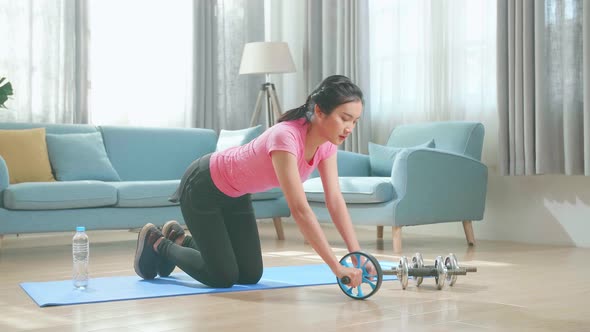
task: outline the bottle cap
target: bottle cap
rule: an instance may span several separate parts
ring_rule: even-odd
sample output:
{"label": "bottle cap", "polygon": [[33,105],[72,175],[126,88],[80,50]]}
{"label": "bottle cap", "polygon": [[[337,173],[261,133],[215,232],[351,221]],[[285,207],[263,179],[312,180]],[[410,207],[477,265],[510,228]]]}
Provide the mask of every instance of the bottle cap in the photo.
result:
{"label": "bottle cap", "polygon": [[85,230],[85,226],[77,226],[76,229],[77,232],[84,232]]}

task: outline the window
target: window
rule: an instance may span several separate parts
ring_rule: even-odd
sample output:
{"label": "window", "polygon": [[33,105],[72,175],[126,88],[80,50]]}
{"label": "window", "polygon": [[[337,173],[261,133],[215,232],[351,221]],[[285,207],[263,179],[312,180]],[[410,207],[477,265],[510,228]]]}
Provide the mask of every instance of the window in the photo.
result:
{"label": "window", "polygon": [[188,0],[165,1],[161,0],[90,0],[88,5],[90,37],[89,44],[89,116],[91,124],[102,125],[172,126],[185,126],[185,114],[191,104],[192,50],[193,12],[192,1]]}

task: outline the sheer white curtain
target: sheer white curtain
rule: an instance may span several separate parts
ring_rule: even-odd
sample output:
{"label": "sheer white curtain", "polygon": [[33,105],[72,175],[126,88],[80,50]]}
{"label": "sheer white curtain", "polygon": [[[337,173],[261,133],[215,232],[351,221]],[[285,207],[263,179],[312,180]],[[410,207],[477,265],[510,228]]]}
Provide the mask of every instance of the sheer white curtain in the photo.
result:
{"label": "sheer white curtain", "polygon": [[404,123],[427,121],[462,120],[482,121],[486,128],[486,139],[483,159],[487,164],[496,163],[497,157],[496,133],[497,129],[496,96],[496,55],[495,50],[496,36],[496,0],[415,0],[409,1],[393,0],[370,0],[369,5],[370,19],[370,56],[372,123],[373,142],[384,143],[394,127]]}
{"label": "sheer white curtain", "polygon": [[584,31],[584,24],[588,25],[590,11],[583,6],[590,5],[590,1],[574,0],[547,0],[536,4],[541,8],[537,11],[544,16],[544,24],[539,31],[535,31],[536,38],[544,38],[539,43],[540,53],[535,62],[541,67],[536,79],[538,97],[535,105],[539,109],[536,115],[536,137],[535,155],[536,173],[543,174],[590,175],[590,107],[586,106],[583,98],[588,98],[590,77],[584,75],[585,68],[590,60],[590,55],[583,51],[584,44],[590,41],[589,30]]}
{"label": "sheer white curtain", "polygon": [[163,1],[159,0],[89,0],[90,28],[91,37],[89,51],[90,62],[89,73],[91,84],[89,96],[90,121],[95,124],[151,126],[186,126],[185,114],[191,110],[192,41],[192,0]]}
{"label": "sheer white curtain", "polygon": [[187,127],[204,127],[214,129],[235,129],[247,127],[263,77],[239,76],[238,72],[244,43],[264,40],[264,8],[262,0],[222,0],[208,1],[176,0],[172,1],[154,0],[88,0],[91,23],[90,72],[92,85],[89,102],[92,124]]}
{"label": "sheer white curtain", "polygon": [[0,42],[2,46],[0,53],[0,77],[4,76],[12,83],[14,95],[6,104],[8,110],[0,109],[0,121],[15,122],[68,123],[83,123],[87,121],[85,104],[86,88],[83,69],[87,63],[84,54],[84,44],[86,40],[86,15],[85,0],[60,0],[26,1],[0,0]]}
{"label": "sheer white curtain", "polygon": [[274,0],[270,2],[270,38],[274,41],[286,41],[292,50],[297,72],[293,75],[277,75],[276,80],[279,96],[284,98],[285,110],[297,107],[304,103],[308,94],[324,79],[331,75],[338,74],[347,76],[361,88],[365,94],[365,109],[360,122],[351,136],[341,147],[348,151],[366,153],[371,134],[371,107],[368,98],[370,87],[368,75],[369,61],[367,51],[369,47],[368,28],[368,0],[317,0],[297,1]]}
{"label": "sheer white curtain", "polygon": [[260,86],[265,80],[263,75],[239,75],[239,69],[244,45],[249,42],[264,41],[264,0],[216,0],[217,5],[216,14],[217,33],[214,37],[217,45],[216,64],[216,107],[211,110],[202,110],[200,111],[212,112],[217,116],[218,124],[215,129],[239,129],[249,127],[250,119],[254,110]]}

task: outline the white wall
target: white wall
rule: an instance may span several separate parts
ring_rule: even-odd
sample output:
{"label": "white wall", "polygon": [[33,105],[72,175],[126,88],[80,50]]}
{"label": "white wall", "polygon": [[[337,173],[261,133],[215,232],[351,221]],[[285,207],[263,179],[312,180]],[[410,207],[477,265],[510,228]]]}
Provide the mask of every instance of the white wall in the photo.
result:
{"label": "white wall", "polygon": [[[488,189],[484,219],[473,223],[476,240],[480,239],[574,246],[581,247],[590,247],[590,177],[578,176],[545,175],[539,176],[501,176],[493,174],[489,176]],[[442,224],[408,227],[403,230],[404,233],[423,234],[433,234],[456,237],[464,237],[462,223],[446,223]]]}

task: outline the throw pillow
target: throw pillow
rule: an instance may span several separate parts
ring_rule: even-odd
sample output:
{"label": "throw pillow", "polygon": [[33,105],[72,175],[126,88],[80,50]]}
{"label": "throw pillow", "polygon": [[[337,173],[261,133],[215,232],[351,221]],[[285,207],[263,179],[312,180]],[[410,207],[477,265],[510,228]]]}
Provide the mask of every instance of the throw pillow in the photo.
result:
{"label": "throw pillow", "polygon": [[5,160],[9,173],[9,183],[14,184],[24,182],[46,182],[55,181],[51,171],[46,142],[45,132],[45,128],[34,128],[34,129],[0,130],[0,155]]}
{"label": "throw pillow", "polygon": [[49,153],[49,157],[57,179],[61,181],[92,180],[107,181],[120,181],[121,179],[108,158],[100,132],[91,133],[47,135],[47,144]]}
{"label": "throw pillow", "polygon": [[264,132],[263,126],[259,125],[257,126],[239,130],[221,130],[220,133],[219,138],[217,142],[216,151],[221,151],[231,147],[244,145],[252,140]]}
{"label": "throw pillow", "polygon": [[[397,154],[400,151],[407,148],[387,146],[376,144],[369,141],[369,158],[371,170],[371,174],[374,176],[379,176],[386,177],[391,176],[391,173],[394,161]],[[432,139],[426,143],[410,148],[434,148],[435,144],[434,139]]]}

